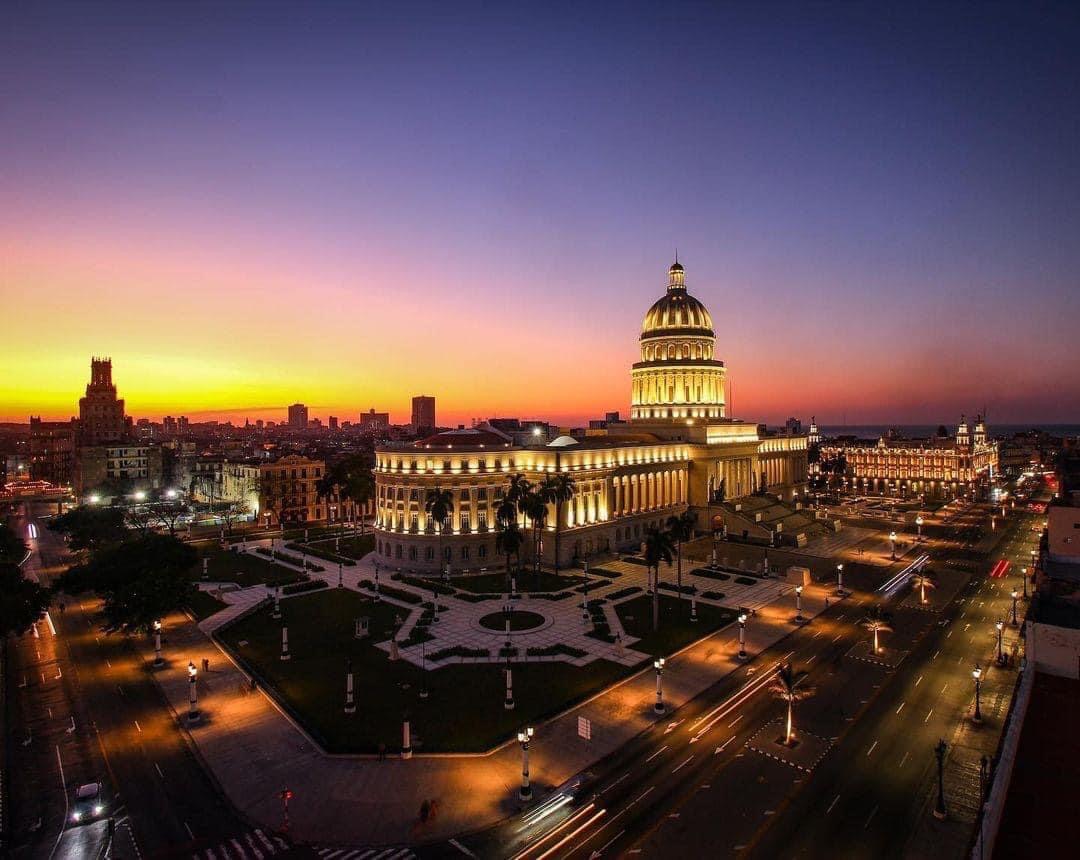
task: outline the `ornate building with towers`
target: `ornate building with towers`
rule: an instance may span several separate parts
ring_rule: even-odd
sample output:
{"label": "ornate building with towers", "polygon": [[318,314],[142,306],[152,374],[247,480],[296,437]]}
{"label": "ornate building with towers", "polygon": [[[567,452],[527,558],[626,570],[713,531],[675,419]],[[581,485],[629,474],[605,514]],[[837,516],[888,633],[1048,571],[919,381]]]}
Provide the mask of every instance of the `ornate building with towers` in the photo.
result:
{"label": "ornate building with towers", "polygon": [[[762,427],[726,416],[725,364],[716,358],[713,321],[705,305],[687,291],[684,267],[676,261],[669,269],[665,294],[646,311],[639,340],[640,358],[631,368],[631,419],[579,437],[561,436],[545,444],[521,445],[491,426],[441,432],[414,443],[381,445],[376,452],[376,553],[386,565],[422,571],[473,569],[498,564],[495,516],[511,475],[521,473],[533,484],[563,472],[573,479],[574,497],[557,507],[551,503],[540,546],[544,562],[566,564],[597,552],[638,549],[648,527],[662,525],[669,516],[691,509],[697,513],[699,529],[712,529],[722,502],[760,491],[789,502],[805,495],[807,476],[807,436],[765,433]],[[441,529],[425,512],[426,493],[435,487],[452,492],[453,510]]]}
{"label": "ornate building with towers", "polygon": [[821,444],[821,459],[834,461],[842,455],[847,466],[841,481],[851,492],[902,496],[921,495],[933,498],[954,498],[966,493],[974,495],[979,484],[993,477],[998,469],[998,445],[989,439],[986,424],[982,416],[976,416],[973,427],[962,415],[955,436],[942,432],[929,438],[907,439],[891,433],[876,440],[829,440]]}

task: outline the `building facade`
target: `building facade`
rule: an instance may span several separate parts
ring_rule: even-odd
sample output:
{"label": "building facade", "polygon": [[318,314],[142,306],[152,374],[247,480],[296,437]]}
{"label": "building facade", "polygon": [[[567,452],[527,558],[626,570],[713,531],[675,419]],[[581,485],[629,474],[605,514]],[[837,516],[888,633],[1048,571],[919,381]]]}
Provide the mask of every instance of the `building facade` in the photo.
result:
{"label": "building facade", "polygon": [[56,486],[70,486],[72,482],[75,456],[75,430],[71,421],[59,422],[42,421],[40,417],[31,416],[29,446],[30,474],[32,479],[47,482]]}
{"label": "building facade", "polygon": [[962,415],[955,437],[940,435],[925,439],[880,438],[876,443],[858,440],[827,440],[821,444],[821,459],[827,462],[843,458],[846,467],[841,481],[851,492],[878,495],[922,495],[933,498],[956,497],[966,492],[974,493],[978,485],[998,472],[998,445],[989,440],[985,423],[981,417],[977,417],[973,429]]}
{"label": "building facade", "polygon": [[231,461],[224,457],[197,457],[191,464],[190,491],[192,500],[198,503],[243,505],[249,513],[256,514],[259,506],[260,465],[255,463]]}
{"label": "building facade", "polygon": [[373,408],[368,412],[359,414],[359,425],[363,432],[381,432],[389,429],[390,423],[390,417],[388,412],[378,412]]}
{"label": "building facade", "polygon": [[[576,437],[565,435],[533,444],[489,426],[443,432],[408,445],[381,445],[376,451],[376,550],[383,563],[421,571],[472,569],[502,562],[496,554],[496,513],[512,475],[521,474],[533,484],[560,473],[573,480],[574,496],[560,507],[550,503],[540,551],[545,562],[564,565],[597,552],[638,549],[649,526],[662,526],[669,516],[693,508],[701,528],[711,529],[718,501],[765,490],[787,500],[805,494],[807,474],[805,435],[764,435],[757,425],[725,417],[724,364],[716,359],[712,320],[703,304],[687,293],[684,268],[676,262],[669,270],[666,294],[647,311],[639,341],[641,360],[631,367],[631,419]],[[437,488],[451,491],[454,509],[442,533],[424,510],[428,491]]]}
{"label": "building facade", "polygon": [[[272,462],[259,464],[258,495],[256,514],[259,521],[268,527],[283,524],[295,524],[325,521],[329,523],[352,522],[362,517],[365,511],[354,500],[342,498],[336,492],[326,496],[320,496],[317,486],[325,473],[325,461],[295,455],[288,455]],[[374,502],[369,502],[366,506],[369,512],[373,510]]]}
{"label": "building facade", "polygon": [[434,433],[436,427],[435,400],[433,396],[421,396],[412,397],[412,425],[415,435],[422,436]]}
{"label": "building facade", "polygon": [[298,403],[288,406],[288,424],[291,429],[298,430],[305,430],[308,426],[308,408],[303,404]]}
{"label": "building facade", "polygon": [[145,492],[162,489],[163,483],[162,449],[158,446],[123,442],[111,445],[84,446],[80,448],[75,477],[75,493],[80,496],[90,493],[98,493],[104,497],[125,495],[140,491]]}
{"label": "building facade", "polygon": [[84,395],[79,402],[79,417],[77,427],[77,441],[79,445],[97,445],[121,441],[126,437],[129,427],[125,412],[124,400],[117,397],[117,390],[112,380],[112,370],[111,359],[93,357],[91,363],[91,378]]}

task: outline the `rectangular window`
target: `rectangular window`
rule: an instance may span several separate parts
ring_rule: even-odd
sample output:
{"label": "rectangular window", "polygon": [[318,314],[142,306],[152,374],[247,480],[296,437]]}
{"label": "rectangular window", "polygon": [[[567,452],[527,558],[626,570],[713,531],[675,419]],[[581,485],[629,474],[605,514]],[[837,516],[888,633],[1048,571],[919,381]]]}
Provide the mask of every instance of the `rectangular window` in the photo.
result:
{"label": "rectangular window", "polygon": [[419,529],[419,522],[417,514],[412,514],[410,520],[410,532],[417,533]]}
{"label": "rectangular window", "polygon": [[435,556],[435,548],[431,546],[428,546],[425,551],[425,558],[429,561],[433,561]]}
{"label": "rectangular window", "polygon": [[485,545],[478,546],[478,557],[482,559],[486,558],[486,551],[487,549]]}
{"label": "rectangular window", "polygon": [[466,512],[462,512],[460,515],[460,528],[461,532],[465,533],[470,531],[470,515]]}
{"label": "rectangular window", "polygon": [[463,546],[461,549],[461,559],[464,561],[468,561],[470,557],[470,551],[468,546]]}
{"label": "rectangular window", "polygon": [[480,531],[487,531],[487,510],[480,510],[478,513],[478,527]]}

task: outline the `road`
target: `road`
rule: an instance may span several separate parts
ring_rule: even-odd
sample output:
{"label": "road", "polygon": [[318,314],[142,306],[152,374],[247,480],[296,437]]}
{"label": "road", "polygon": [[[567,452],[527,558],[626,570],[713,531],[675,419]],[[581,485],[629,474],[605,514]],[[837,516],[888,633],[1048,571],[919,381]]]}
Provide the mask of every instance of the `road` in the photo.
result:
{"label": "road", "polygon": [[[861,623],[869,606],[884,601],[877,589],[904,565],[845,580],[854,593],[759,656],[583,776],[582,784],[556,793],[501,827],[460,842],[479,856],[542,860],[573,857],[750,855],[763,857],[835,855],[838,845],[851,857],[888,854],[897,844],[896,832],[933,772],[933,743],[964,716],[973,696],[972,665],[993,656],[996,641],[992,622],[1007,610],[1012,582],[985,580],[986,564],[967,570],[989,517],[982,506],[957,512],[924,543],[941,586],[929,609],[921,606],[906,587],[886,596],[894,630],[886,635],[885,665],[875,662]],[[779,662],[788,658],[805,671],[816,695],[797,705],[796,724],[810,771],[796,768],[800,755],[773,757],[784,705],[769,693],[769,677]],[[1027,547],[1010,540],[1008,551],[1020,555]],[[433,848],[429,856],[449,856]]]}
{"label": "road", "polygon": [[[70,683],[52,693],[76,713],[74,738],[92,750],[74,764],[65,760],[67,789],[78,780],[102,779],[111,789],[118,836],[111,856],[180,857],[236,838],[246,843],[253,832],[236,816],[194,756],[146,667],[123,636],[102,634],[95,624],[96,603],[88,596],[80,600],[67,599],[66,611],[50,613],[57,635],[41,630],[39,643],[48,643],[57,666]],[[46,581],[60,569],[67,549],[60,537],[48,531],[32,509],[14,524],[33,550],[28,566]],[[69,826],[60,833],[56,856],[89,857],[104,838],[103,825],[85,827]],[[37,700],[25,719],[64,724],[62,707],[54,702],[52,718]],[[64,802],[59,785],[49,790],[50,810]],[[50,811],[44,829],[57,839],[57,816]],[[44,856],[40,839],[27,856]],[[38,758],[38,769],[46,770]]]}

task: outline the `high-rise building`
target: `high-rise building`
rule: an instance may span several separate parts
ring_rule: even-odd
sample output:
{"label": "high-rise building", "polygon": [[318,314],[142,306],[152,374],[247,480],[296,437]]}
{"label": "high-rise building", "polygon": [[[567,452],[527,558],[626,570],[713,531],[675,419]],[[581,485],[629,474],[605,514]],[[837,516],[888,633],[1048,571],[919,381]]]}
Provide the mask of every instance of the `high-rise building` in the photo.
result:
{"label": "high-rise building", "polygon": [[73,421],[58,422],[42,421],[40,417],[30,416],[31,435],[29,441],[30,469],[30,478],[34,480],[44,480],[58,486],[71,484],[74,456],[74,442]]}
{"label": "high-rise building", "polygon": [[334,416],[329,416],[328,423],[329,430],[335,431],[339,429],[339,421],[338,417]]}
{"label": "high-rise building", "polygon": [[420,395],[412,398],[412,423],[415,434],[421,436],[434,433],[436,427],[435,408],[435,397]]}
{"label": "high-rise building", "polygon": [[85,395],[79,402],[78,441],[79,445],[94,445],[123,440],[128,430],[128,423],[125,416],[124,399],[117,399],[117,391],[112,379],[111,359],[93,357],[91,364],[91,380],[87,386]]}
{"label": "high-rise building", "polygon": [[306,429],[308,425],[308,409],[304,404],[296,403],[288,407],[288,424],[291,429]]}

